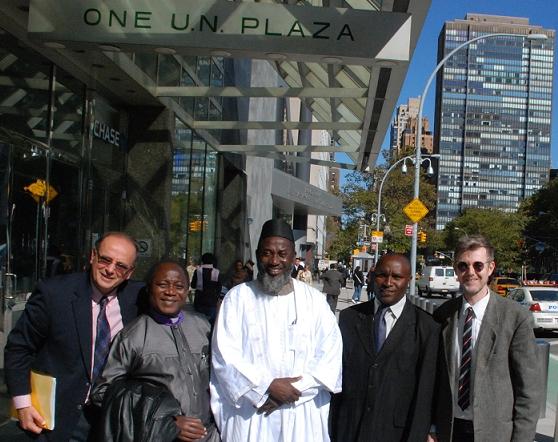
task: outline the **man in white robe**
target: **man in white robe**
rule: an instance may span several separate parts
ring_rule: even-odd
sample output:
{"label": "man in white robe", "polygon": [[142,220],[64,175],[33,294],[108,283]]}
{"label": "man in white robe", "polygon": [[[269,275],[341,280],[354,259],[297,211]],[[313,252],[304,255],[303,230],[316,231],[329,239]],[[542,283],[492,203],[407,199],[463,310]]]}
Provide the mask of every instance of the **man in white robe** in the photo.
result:
{"label": "man in white robe", "polygon": [[295,257],[292,229],[284,221],[270,220],[263,225],[257,252],[259,273],[257,280],[234,287],[226,296],[221,307],[213,336],[211,388],[211,405],[223,442],[288,442],[329,441],[328,418],[330,395],[341,391],[342,341],[337,323],[322,293],[292,278],[290,274]]}

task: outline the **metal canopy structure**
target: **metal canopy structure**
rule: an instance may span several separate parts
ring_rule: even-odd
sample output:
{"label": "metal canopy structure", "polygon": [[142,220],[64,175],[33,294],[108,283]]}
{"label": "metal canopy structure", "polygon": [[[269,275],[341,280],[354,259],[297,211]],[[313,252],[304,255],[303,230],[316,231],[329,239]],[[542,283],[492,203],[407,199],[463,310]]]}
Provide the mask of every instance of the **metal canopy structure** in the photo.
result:
{"label": "metal canopy structure", "polygon": [[[55,35],[48,40],[28,32],[30,0],[14,0],[0,4],[0,26],[27,43],[91,88],[98,90],[111,99],[126,105],[164,105],[172,109],[182,123],[196,131],[215,151],[274,158],[295,162],[308,161],[312,163],[361,170],[374,166],[413,51],[430,4],[430,0],[355,0],[343,1],[315,0],[308,2],[268,2],[286,6],[295,4],[299,7],[344,8],[381,13],[385,29],[366,29],[371,45],[376,44],[375,57],[355,63],[356,58],[292,55],[281,52],[269,52],[240,48],[238,54],[233,51],[201,50],[193,47],[154,48],[144,43],[127,45],[117,38],[102,44],[87,36],[81,40],[71,40]],[[228,57],[238,56],[265,59],[272,63],[283,81],[282,85],[271,84],[267,87],[233,86],[213,87],[205,85],[192,74],[194,85],[168,86],[146,74],[135,62],[135,53],[157,53],[172,57],[182,66],[188,69],[192,57],[198,55]],[[181,105],[183,99],[208,100],[219,108],[222,99],[244,100],[249,98],[298,99],[312,112],[312,121],[246,121],[238,120],[218,121],[196,115]],[[302,144],[298,145],[276,144],[263,145],[223,144],[223,131],[242,131],[254,130],[271,131],[308,130],[313,131],[327,131],[333,141],[329,145]],[[354,164],[339,164],[310,158],[309,152],[345,152]],[[401,45],[406,46],[408,57],[400,57]],[[3,78],[0,71],[0,81],[9,82],[10,78]],[[395,22],[388,23],[392,12]],[[376,41],[381,39],[384,43],[379,46]],[[33,84],[33,78],[28,78],[29,85]],[[44,0],[32,0],[40,4]]]}

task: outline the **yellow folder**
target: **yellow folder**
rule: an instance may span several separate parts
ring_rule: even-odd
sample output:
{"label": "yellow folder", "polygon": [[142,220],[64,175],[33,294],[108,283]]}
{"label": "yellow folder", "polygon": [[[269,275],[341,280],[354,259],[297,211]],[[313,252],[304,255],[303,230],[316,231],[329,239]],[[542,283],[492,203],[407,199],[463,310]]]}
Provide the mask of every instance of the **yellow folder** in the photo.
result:
{"label": "yellow folder", "polygon": [[[55,407],[56,385],[56,378],[51,376],[31,371],[31,377],[30,381],[31,385],[31,401],[33,406],[46,421],[45,429],[53,430],[55,426]],[[17,412],[12,406],[11,415],[17,419]]]}

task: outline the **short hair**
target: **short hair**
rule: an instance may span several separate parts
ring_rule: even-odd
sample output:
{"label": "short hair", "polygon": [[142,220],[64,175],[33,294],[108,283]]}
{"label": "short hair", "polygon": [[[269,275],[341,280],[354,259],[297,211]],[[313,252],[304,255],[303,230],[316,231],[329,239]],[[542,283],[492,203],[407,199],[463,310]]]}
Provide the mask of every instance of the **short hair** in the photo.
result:
{"label": "short hair", "polygon": [[179,261],[172,258],[164,258],[151,266],[147,273],[145,278],[145,282],[148,287],[152,284],[156,270],[161,266],[167,264],[171,264],[177,266],[183,274],[187,283],[188,283],[189,279],[185,270],[183,266]]}
{"label": "short hair", "polygon": [[485,248],[489,259],[494,260],[495,249],[489,241],[485,236],[478,234],[473,235],[469,235],[461,237],[458,241],[455,250],[455,258],[456,258],[466,252],[476,250],[480,248]]}
{"label": "short hair", "polygon": [[330,265],[330,269],[335,269],[336,268],[336,264],[335,263],[331,263]]}
{"label": "short hair", "polygon": [[97,251],[101,245],[103,241],[109,237],[117,237],[123,239],[127,241],[134,246],[135,250],[135,257],[134,262],[137,258],[139,253],[139,248],[136,240],[130,235],[124,232],[118,231],[110,231],[103,234],[100,238],[96,240],[94,246]]}
{"label": "short hair", "polygon": [[377,268],[380,262],[388,258],[394,258],[396,257],[402,259],[408,266],[410,271],[410,275],[412,275],[412,267],[409,259],[407,255],[400,253],[390,252],[381,256],[380,257],[374,268]]}
{"label": "short hair", "polygon": [[208,252],[206,253],[204,253],[201,258],[202,264],[210,264],[215,265],[215,258],[213,254]]}

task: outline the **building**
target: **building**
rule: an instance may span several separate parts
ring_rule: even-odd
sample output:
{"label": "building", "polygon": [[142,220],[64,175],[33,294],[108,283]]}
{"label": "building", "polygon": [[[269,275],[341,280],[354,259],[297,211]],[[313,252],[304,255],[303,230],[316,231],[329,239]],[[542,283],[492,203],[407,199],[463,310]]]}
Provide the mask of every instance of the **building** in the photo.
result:
{"label": "building", "polygon": [[[403,152],[413,152],[416,148],[416,137],[418,130],[418,121],[417,117],[411,117],[408,121],[407,126],[402,134],[400,145],[400,150]],[[421,140],[421,152],[424,154],[433,154],[433,136],[430,130],[430,124],[427,117],[422,117]],[[400,151],[398,155],[402,155]]]}
{"label": "building", "polygon": [[[437,83],[434,149],[440,154],[436,219],[437,229],[441,229],[465,209],[475,207],[516,211],[521,201],[531,195],[548,181],[550,161],[552,90],[555,31],[529,23],[529,19],[475,14],[467,14],[465,19],[446,22],[439,37],[438,60],[467,40],[484,34],[507,33],[514,36],[490,37],[469,45],[449,59],[439,73]],[[535,40],[527,38],[530,33],[547,35],[547,40]]]}
{"label": "building", "polygon": [[420,97],[409,98],[407,104],[402,104],[397,107],[393,121],[390,130],[390,158],[396,158],[400,156],[402,151],[402,139],[404,131],[407,129],[410,119],[416,118],[418,116]]}
{"label": "building", "polygon": [[429,0],[318,2],[298,6],[279,2],[173,0],[148,4],[143,1],[16,0],[0,3],[0,286],[2,305],[11,310],[46,272],[51,251],[63,255],[68,271],[86,268],[94,241],[109,230],[125,230],[138,239],[140,251],[135,277],[142,278],[146,270],[164,255],[186,260],[214,251],[223,270],[237,258],[253,260],[262,224],[271,217],[285,218],[295,229],[297,254],[312,259],[322,255],[326,232],[325,216],[339,216],[342,202],[328,191],[333,153],[346,152],[356,170],[373,167],[430,4]]}

